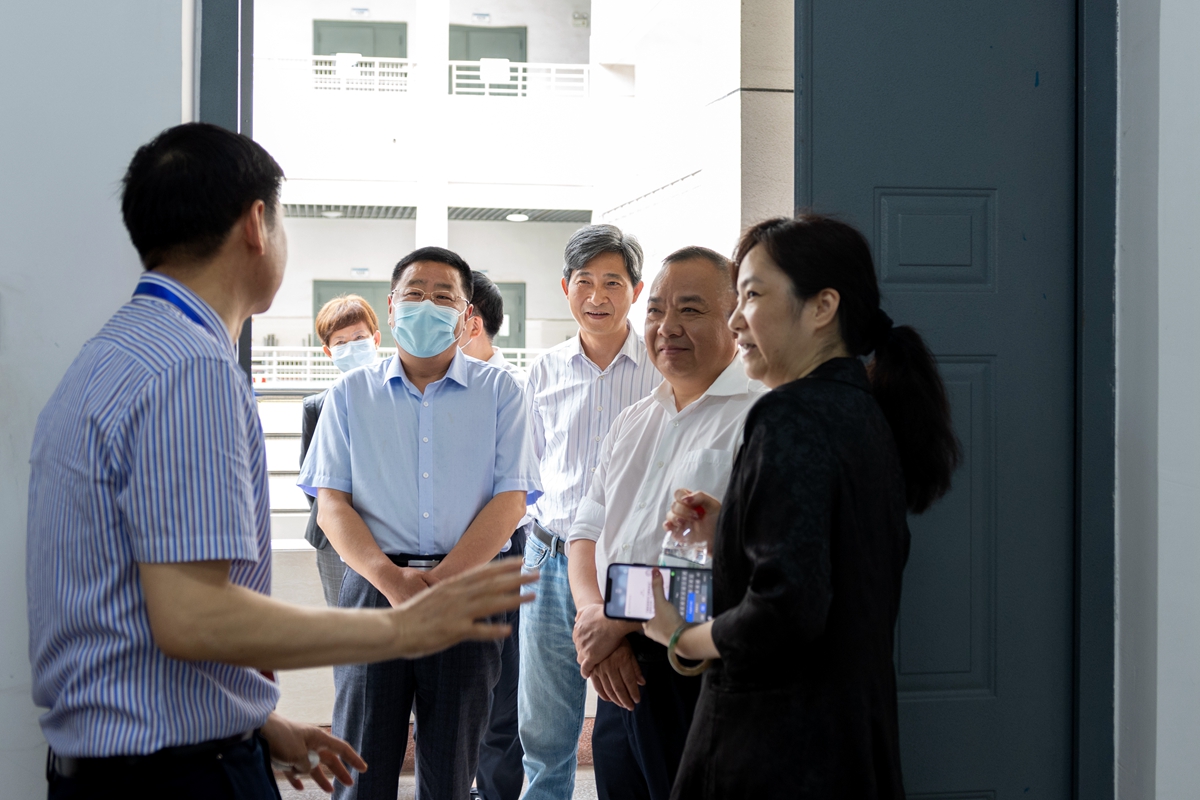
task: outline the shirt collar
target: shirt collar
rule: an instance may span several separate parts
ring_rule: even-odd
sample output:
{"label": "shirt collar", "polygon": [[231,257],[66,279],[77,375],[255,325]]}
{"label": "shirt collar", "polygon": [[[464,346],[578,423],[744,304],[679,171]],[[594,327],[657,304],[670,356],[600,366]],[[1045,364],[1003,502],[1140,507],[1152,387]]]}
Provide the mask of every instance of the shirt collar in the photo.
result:
{"label": "shirt collar", "polygon": [[[626,319],[627,335],[621,348],[613,362],[614,365],[620,358],[625,357],[636,365],[640,365],[647,356],[644,344],[632,325]],[[569,349],[571,357],[578,356],[586,359],[587,357],[582,348],[581,335],[577,333],[570,341]]]}
{"label": "shirt collar", "polygon": [[488,360],[487,363],[497,366],[503,367],[509,363],[507,359],[497,347],[491,356]]}
{"label": "shirt collar", "polygon": [[[449,379],[465,388],[469,386],[469,377],[467,367],[467,358],[462,352],[460,348],[457,349],[444,377],[433,383],[438,383],[442,380]],[[399,354],[390,357],[391,362],[385,370],[383,376],[383,381],[385,385],[394,379],[398,378],[411,390],[420,394],[410,380],[404,370]]]}
{"label": "shirt collar", "polygon": [[[736,355],[730,363],[697,400],[687,406],[684,410],[696,407],[708,397],[729,397],[749,394],[755,382],[747,377],[740,355]],[[655,400],[672,414],[683,413],[683,411],[676,412],[673,388],[665,378],[651,393]]]}
{"label": "shirt collar", "polygon": [[[192,290],[179,281],[166,275],[149,270],[141,276],[134,294],[139,295],[138,289],[144,285],[157,286],[170,292],[184,304],[192,314],[180,309],[186,316],[199,318],[202,325],[232,353],[236,353],[236,344],[230,337],[224,322],[211,306]],[[165,302],[175,305],[171,300],[160,298]]]}

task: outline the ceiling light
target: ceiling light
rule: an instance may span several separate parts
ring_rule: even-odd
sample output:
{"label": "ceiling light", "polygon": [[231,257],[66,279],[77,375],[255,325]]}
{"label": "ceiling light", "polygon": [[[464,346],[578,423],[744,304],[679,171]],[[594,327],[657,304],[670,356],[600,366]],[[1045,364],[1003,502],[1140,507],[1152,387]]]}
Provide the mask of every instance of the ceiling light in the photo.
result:
{"label": "ceiling light", "polygon": [[525,222],[529,220],[529,215],[522,213],[513,213],[506,216],[506,220],[512,222]]}
{"label": "ceiling light", "polygon": [[326,210],[321,212],[321,216],[328,219],[335,219],[343,217],[343,212],[339,210]]}

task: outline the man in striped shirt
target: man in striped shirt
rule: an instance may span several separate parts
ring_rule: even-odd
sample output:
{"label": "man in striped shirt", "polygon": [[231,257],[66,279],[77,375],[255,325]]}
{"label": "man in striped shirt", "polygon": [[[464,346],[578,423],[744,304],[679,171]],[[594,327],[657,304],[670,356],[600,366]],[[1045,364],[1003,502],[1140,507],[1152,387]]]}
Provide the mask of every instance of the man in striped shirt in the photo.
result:
{"label": "man in striped shirt", "polygon": [[316,766],[323,763],[342,781],[351,780],[346,767],[367,768],[347,744],[311,726],[294,724],[273,712],[279,688],[262,670],[372,661],[430,653],[469,638],[494,640],[508,635],[508,627],[480,625],[475,620],[518,605],[519,571],[496,564],[458,582],[448,581],[397,610],[375,612],[293,607],[270,599],[270,528],[264,445],[253,394],[238,364],[234,343],[249,315],[267,310],[282,279],[287,250],[278,196],[283,173],[266,151],[246,137],[196,122],[170,129],[137,151],[125,176],[121,212],[146,269],[131,298],[83,348],[39,417],[32,448],[27,551],[28,613],[35,702],[48,709],[40,721],[50,748],[47,767],[50,798],[132,797],[261,799],[279,797],[269,760],[282,764],[294,785],[307,773],[328,791],[332,786]]}
{"label": "man in striped shirt", "polygon": [[[538,597],[521,612],[522,640],[518,701],[519,728],[529,786],[524,800],[566,800],[573,792],[577,746],[583,723],[587,684],[581,674],[572,637],[576,611],[568,581],[566,537],[600,459],[601,444],[615,418],[628,406],[648,395],[662,379],[647,355],[643,340],[626,318],[641,289],[642,251],[635,238],[610,225],[590,225],[577,231],[565,247],[563,288],[580,333],[549,351],[531,367],[526,394],[530,405],[535,451],[540,461],[544,493],[530,511],[534,524],[525,552],[525,569],[541,571]],[[637,681],[638,667],[632,657],[607,661],[615,679]]]}

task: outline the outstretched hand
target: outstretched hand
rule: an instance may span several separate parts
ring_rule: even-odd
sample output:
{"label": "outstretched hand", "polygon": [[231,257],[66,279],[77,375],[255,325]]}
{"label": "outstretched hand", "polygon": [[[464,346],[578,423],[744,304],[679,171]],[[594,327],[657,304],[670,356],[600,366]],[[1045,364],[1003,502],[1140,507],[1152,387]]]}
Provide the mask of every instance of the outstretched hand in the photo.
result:
{"label": "outstretched hand", "polygon": [[442,650],[466,640],[486,641],[506,638],[511,632],[511,625],[481,621],[497,614],[517,608],[535,597],[533,593],[521,594],[521,586],[537,582],[538,572],[522,573],[520,559],[501,559],[475,568],[443,581],[407,600],[389,613],[396,630],[397,651],[395,657],[416,658]]}

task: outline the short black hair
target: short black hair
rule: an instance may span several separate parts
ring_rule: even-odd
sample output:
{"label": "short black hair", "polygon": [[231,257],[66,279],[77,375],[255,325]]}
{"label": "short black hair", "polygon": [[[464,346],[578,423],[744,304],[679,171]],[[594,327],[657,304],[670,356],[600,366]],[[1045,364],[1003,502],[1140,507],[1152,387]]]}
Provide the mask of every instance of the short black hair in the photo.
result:
{"label": "short black hair", "polygon": [[498,288],[493,281],[481,272],[475,271],[472,276],[473,284],[473,298],[474,314],[481,318],[485,333],[489,341],[495,338],[503,323],[504,312],[503,305],[503,298]]}
{"label": "short black hair", "polygon": [[136,151],[123,178],[122,213],[126,228],[145,268],[151,270],[174,258],[202,261],[212,257],[225,242],[237,220],[257,201],[264,201],[267,224],[274,225],[283,170],[263,147],[247,137],[208,123],[187,123],[167,129]]}
{"label": "short black hair", "polygon": [[393,270],[391,278],[391,290],[395,290],[405,269],[415,263],[423,261],[445,264],[458,271],[465,298],[468,303],[472,302],[473,290],[472,270],[461,256],[445,248],[433,246],[427,246],[413,251],[400,260]]}

